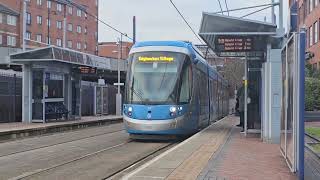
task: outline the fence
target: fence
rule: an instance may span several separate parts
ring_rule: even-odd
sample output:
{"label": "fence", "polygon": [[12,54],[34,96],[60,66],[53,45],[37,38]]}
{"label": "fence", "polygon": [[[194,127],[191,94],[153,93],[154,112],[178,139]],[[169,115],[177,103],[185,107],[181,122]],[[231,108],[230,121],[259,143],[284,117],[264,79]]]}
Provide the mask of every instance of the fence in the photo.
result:
{"label": "fence", "polygon": [[0,70],[0,123],[15,122],[21,122],[22,118],[22,79],[21,72],[8,71],[4,70]]}
{"label": "fence", "polygon": [[81,115],[84,116],[91,116],[95,114],[100,115],[105,115],[110,114],[108,115],[116,114],[116,97],[117,89],[115,86],[111,85],[100,86],[96,83],[94,82],[90,82],[82,81],[81,99]]}

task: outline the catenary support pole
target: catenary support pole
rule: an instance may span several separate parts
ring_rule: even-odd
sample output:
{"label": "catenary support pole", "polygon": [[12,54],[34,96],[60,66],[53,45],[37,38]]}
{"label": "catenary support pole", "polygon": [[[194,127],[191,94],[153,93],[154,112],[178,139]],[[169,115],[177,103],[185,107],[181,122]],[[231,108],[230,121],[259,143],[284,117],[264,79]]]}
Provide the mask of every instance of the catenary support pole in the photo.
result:
{"label": "catenary support pole", "polygon": [[298,162],[299,160],[298,166],[299,180],[304,180],[304,152],[305,144],[304,140],[305,134],[304,120],[305,102],[305,59],[306,39],[306,33],[305,29],[301,29],[300,31],[299,38],[299,70],[300,68],[299,75],[299,93],[300,91],[299,98],[299,115],[298,120],[299,118],[298,127],[298,139],[299,144],[298,157]]}
{"label": "catenary support pole", "polygon": [[247,103],[248,97],[248,64],[247,57],[245,57],[245,71],[244,86],[244,97],[245,95],[244,102],[244,131],[246,137],[247,135],[247,120],[248,116],[247,105],[248,101]]}
{"label": "catenary support pole", "polygon": [[66,20],[67,22],[66,17],[67,6],[68,5],[64,4],[64,12],[63,27],[63,48],[66,48],[66,30],[67,32],[66,28],[67,30],[67,24]]}
{"label": "catenary support pole", "polygon": [[117,68],[118,74],[117,87],[116,104],[116,115],[121,115],[122,98],[120,91],[120,68],[119,63],[121,59],[121,56],[122,52],[121,54],[122,47],[121,49],[122,43],[122,33],[118,43],[118,55]]}
{"label": "catenary support pole", "polygon": [[25,38],[26,34],[26,27],[27,19],[26,15],[27,17],[27,13],[26,11],[27,5],[26,0],[23,0],[23,16],[22,14],[23,19],[23,23],[22,27],[23,25],[22,30],[23,28],[22,35],[22,48],[24,52],[26,49],[26,36]]}
{"label": "catenary support pole", "polygon": [[[275,24],[276,23],[275,18],[275,9],[273,5],[271,8],[271,20],[272,24]],[[271,3],[274,4],[275,2],[275,0],[271,0]]]}
{"label": "catenary support pole", "polygon": [[283,0],[279,0],[279,28],[282,29],[283,27]]}
{"label": "catenary support pole", "polygon": [[137,17],[133,16],[133,44],[135,44],[136,40],[136,18]]}

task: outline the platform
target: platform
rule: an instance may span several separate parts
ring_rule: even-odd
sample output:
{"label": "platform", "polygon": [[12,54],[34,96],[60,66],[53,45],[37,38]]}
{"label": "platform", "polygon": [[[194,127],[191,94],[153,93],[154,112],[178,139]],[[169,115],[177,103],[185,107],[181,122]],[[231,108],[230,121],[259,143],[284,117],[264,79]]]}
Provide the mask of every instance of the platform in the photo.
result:
{"label": "platform", "polygon": [[15,139],[31,136],[35,136],[39,135],[66,131],[84,128],[88,127],[105,125],[120,122],[122,122],[122,116],[107,115],[109,116],[95,116],[83,117],[79,120],[59,122],[41,123],[0,123],[0,141],[14,140]]}
{"label": "platform", "polygon": [[182,180],[189,179],[222,180],[255,180],[259,179],[270,180],[284,179],[289,180],[293,180],[297,178],[288,168],[284,159],[280,153],[280,148],[278,144],[269,144],[262,142],[260,138],[245,138],[240,132],[241,129],[235,126],[239,121],[239,117],[229,116],[214,124],[159,156],[125,176],[124,179],[136,180],[145,179],[159,179]]}

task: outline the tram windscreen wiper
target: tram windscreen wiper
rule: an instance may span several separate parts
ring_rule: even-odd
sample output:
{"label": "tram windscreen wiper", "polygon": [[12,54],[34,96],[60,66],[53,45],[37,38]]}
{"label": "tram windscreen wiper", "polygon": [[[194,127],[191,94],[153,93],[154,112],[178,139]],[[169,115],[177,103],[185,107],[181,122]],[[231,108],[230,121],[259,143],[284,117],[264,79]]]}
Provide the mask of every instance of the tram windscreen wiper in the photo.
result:
{"label": "tram windscreen wiper", "polygon": [[[143,101],[143,99],[141,95],[133,88],[133,87],[132,85],[131,89],[134,94],[142,101]],[[131,98],[131,102],[133,98],[133,97],[132,95]]]}
{"label": "tram windscreen wiper", "polygon": [[[140,99],[141,103],[145,104],[144,103],[144,101],[141,95],[141,94],[138,93],[134,88],[134,81],[135,83],[134,78],[133,76],[133,82],[131,87],[130,88],[131,91]],[[131,103],[133,99],[133,95],[131,95]]]}

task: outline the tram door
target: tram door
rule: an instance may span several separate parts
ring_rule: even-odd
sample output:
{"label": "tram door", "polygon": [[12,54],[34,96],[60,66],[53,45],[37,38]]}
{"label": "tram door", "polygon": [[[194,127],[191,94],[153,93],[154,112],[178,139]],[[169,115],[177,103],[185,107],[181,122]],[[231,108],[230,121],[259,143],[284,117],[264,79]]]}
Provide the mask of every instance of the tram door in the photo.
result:
{"label": "tram door", "polygon": [[44,97],[43,98],[44,79],[44,75],[43,70],[34,70],[32,73],[32,96],[32,120],[35,121],[43,121],[44,119],[43,114],[44,109],[43,105],[43,101]]}

